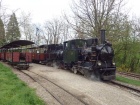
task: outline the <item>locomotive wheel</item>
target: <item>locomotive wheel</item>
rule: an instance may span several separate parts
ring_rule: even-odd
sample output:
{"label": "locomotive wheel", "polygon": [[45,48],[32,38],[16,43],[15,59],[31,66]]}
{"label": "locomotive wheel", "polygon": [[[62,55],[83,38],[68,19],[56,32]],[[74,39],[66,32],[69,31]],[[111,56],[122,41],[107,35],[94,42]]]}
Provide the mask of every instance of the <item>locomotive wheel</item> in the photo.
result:
{"label": "locomotive wheel", "polygon": [[90,78],[91,75],[88,70],[84,70],[84,77],[89,78]]}
{"label": "locomotive wheel", "polygon": [[60,69],[64,69],[65,67],[63,63],[60,63],[59,66]]}
{"label": "locomotive wheel", "polygon": [[77,74],[78,71],[77,71],[76,67],[73,66],[72,69],[73,69],[73,73],[76,74]]}
{"label": "locomotive wheel", "polygon": [[94,72],[96,77],[95,79],[98,81],[102,80],[101,79],[100,74],[98,70],[94,70],[96,71]]}
{"label": "locomotive wheel", "polygon": [[77,70],[75,68],[74,70],[74,74],[77,74]]}
{"label": "locomotive wheel", "polygon": [[71,69],[74,74],[77,74],[77,70],[76,67],[73,66],[72,69]]}
{"label": "locomotive wheel", "polygon": [[59,67],[57,62],[53,61],[52,65],[53,65],[54,68],[58,69]]}

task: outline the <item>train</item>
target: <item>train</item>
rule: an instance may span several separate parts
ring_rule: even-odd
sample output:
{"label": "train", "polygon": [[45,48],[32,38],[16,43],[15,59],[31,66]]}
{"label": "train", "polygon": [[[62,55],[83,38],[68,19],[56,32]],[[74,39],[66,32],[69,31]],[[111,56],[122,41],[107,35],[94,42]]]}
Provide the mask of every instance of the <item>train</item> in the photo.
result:
{"label": "train", "polygon": [[[32,46],[25,49],[23,54],[23,50],[18,54],[18,61],[14,62],[13,61],[15,60],[12,60],[11,64],[15,64],[21,68],[25,69],[24,68],[28,69],[29,68],[29,64],[27,67],[27,64],[32,62],[37,63],[38,63],[50,66],[56,66],[59,68],[63,69],[67,69],[76,74],[79,73],[83,75],[88,78],[102,80],[110,80],[115,79],[116,75],[116,66],[114,60],[113,62],[114,55],[114,51],[112,47],[112,44],[106,41],[105,38],[105,30],[101,30],[101,36],[100,41],[102,42],[99,42],[99,39],[95,38],[83,39],[75,39],[63,42],[63,44],[44,44],[39,46],[33,47]],[[5,45],[2,47],[0,49],[5,49],[0,53],[2,61],[3,60],[9,61],[5,58],[7,58],[7,54],[3,54],[8,52],[9,54],[11,49],[12,56],[14,56],[15,51],[12,49],[11,48],[16,47],[18,47],[10,44],[10,46],[9,48],[9,44],[7,45]],[[24,60],[24,63],[20,62],[20,59]],[[33,42],[30,42],[30,44],[33,44]],[[29,43],[29,41],[26,42],[28,42],[27,46]],[[9,59],[13,59],[15,58],[11,58]],[[26,52],[29,51],[28,53]]]}

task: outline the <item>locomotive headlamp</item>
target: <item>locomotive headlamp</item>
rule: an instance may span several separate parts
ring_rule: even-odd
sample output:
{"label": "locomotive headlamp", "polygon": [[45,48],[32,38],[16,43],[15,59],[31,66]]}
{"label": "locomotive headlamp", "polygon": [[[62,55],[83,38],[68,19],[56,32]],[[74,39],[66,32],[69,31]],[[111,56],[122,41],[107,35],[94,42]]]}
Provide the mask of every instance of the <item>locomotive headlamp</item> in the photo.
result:
{"label": "locomotive headlamp", "polygon": [[116,64],[113,62],[112,64],[115,66]]}
{"label": "locomotive headlamp", "polygon": [[101,62],[96,63],[99,65],[97,66],[101,66]]}

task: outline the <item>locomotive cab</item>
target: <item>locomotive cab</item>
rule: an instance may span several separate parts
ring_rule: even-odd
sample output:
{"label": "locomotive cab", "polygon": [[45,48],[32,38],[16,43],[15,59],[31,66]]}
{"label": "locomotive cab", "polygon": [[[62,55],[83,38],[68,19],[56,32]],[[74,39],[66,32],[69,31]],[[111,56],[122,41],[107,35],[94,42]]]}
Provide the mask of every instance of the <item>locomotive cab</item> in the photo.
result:
{"label": "locomotive cab", "polygon": [[82,48],[86,45],[86,41],[83,39],[74,39],[76,40],[72,40],[64,42],[64,47],[63,58],[64,66],[67,68],[72,68],[72,66],[76,64],[76,63],[82,59],[81,56]]}

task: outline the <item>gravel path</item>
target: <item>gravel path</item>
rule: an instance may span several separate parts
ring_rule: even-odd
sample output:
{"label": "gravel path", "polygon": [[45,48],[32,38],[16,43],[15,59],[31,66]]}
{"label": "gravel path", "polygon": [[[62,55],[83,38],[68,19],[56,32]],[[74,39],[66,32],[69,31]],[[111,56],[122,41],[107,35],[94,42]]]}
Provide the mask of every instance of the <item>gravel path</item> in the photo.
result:
{"label": "gravel path", "polygon": [[100,105],[98,104],[107,105],[140,105],[140,97],[135,96],[132,94],[117,87],[112,86],[105,83],[100,82],[96,81],[92,81],[85,78],[83,76],[77,75],[74,74],[64,70],[52,68],[53,67],[48,67],[44,65],[34,64],[32,64],[30,68],[30,72],[31,71],[43,76],[56,83],[60,86],[67,90],[76,96],[77,96],[82,99],[82,100],[90,105]]}
{"label": "gravel path", "polygon": [[84,103],[78,100],[78,99],[67,92],[60,87],[59,87],[56,85],[47,80],[48,79],[43,78],[40,76],[31,72],[23,70],[25,71],[22,71],[30,76],[36,81],[40,84],[42,84],[40,85],[44,87],[42,88],[46,88],[44,89],[53,95],[51,96],[54,96],[57,101],[60,102],[61,105],[86,105]]}

